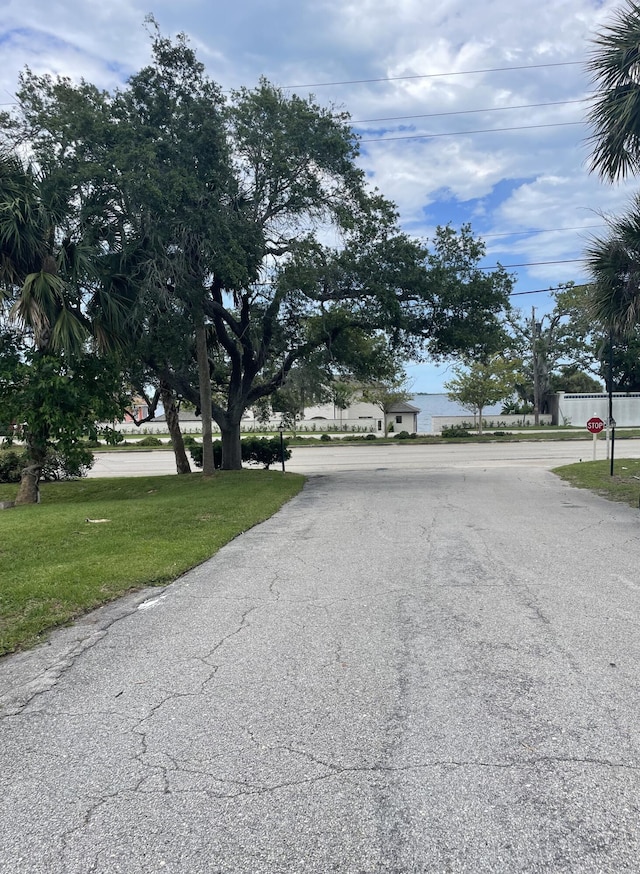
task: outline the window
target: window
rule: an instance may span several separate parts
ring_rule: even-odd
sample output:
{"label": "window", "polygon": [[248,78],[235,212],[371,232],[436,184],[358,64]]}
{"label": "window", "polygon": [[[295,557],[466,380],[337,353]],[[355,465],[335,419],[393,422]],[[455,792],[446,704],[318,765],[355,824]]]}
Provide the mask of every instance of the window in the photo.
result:
{"label": "window", "polygon": [[396,415],[395,420],[396,424],[402,424],[403,419],[401,415]]}

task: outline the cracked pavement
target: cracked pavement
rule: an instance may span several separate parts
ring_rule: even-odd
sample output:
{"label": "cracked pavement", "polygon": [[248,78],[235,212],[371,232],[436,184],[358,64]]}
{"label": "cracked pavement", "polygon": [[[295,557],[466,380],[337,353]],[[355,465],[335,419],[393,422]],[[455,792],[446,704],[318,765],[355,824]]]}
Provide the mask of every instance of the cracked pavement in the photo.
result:
{"label": "cracked pavement", "polygon": [[0,873],[13,874],[180,872],[215,874],[479,872],[637,872],[640,840],[640,757],[638,511],[571,488],[539,466],[475,466],[341,471],[311,477],[303,492],[271,519],[237,538],[210,560],[164,589],[149,589],[95,612],[35,650],[0,660]]}

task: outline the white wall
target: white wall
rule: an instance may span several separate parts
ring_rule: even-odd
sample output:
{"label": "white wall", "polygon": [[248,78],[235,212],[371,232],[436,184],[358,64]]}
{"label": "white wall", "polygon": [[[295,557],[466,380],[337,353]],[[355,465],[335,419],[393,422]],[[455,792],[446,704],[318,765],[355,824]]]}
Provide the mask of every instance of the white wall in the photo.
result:
{"label": "white wall", "polygon": [[[555,397],[554,421],[561,425],[566,423],[576,427],[584,428],[588,419],[594,416],[599,416],[606,424],[609,414],[608,394],[567,394],[560,392]],[[640,393],[613,393],[613,417],[618,427],[640,426]]]}
{"label": "white wall", "polygon": [[[504,427],[513,427],[525,425],[530,426],[534,426],[534,418],[533,414],[524,415],[510,415],[495,414],[483,416],[483,429],[487,430],[496,429]],[[465,423],[474,424],[474,415],[470,413],[466,415],[454,416],[432,416],[432,433],[439,434],[444,427],[459,425]],[[547,414],[539,416],[540,424],[544,426],[550,425],[552,421],[552,416]]]}

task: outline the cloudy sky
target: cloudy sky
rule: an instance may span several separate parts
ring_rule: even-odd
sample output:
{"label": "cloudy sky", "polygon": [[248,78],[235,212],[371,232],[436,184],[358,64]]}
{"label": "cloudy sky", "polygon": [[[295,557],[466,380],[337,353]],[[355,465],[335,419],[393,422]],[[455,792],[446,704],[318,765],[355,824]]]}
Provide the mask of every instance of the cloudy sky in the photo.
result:
{"label": "cloudy sky", "polygon": [[[486,266],[502,263],[517,276],[515,306],[544,313],[550,305],[545,290],[567,281],[586,279],[581,259],[586,239],[603,230],[603,217],[621,210],[629,200],[630,184],[610,186],[587,173],[588,130],[584,123],[586,100],[592,88],[584,67],[592,36],[621,4],[612,0],[353,0],[240,0],[234,2],[141,0],[48,0],[5,0],[1,34],[0,103],[11,104],[19,72],[27,63],[33,70],[82,77],[104,88],[114,88],[149,59],[149,40],[142,22],[152,12],[164,34],[187,33],[210,74],[224,89],[254,85],[261,74],[282,87],[347,110],[361,139],[361,165],[378,188],[398,205],[404,230],[427,239],[438,224],[469,222],[487,246]],[[408,367],[415,391],[440,391],[447,369],[426,365]]]}

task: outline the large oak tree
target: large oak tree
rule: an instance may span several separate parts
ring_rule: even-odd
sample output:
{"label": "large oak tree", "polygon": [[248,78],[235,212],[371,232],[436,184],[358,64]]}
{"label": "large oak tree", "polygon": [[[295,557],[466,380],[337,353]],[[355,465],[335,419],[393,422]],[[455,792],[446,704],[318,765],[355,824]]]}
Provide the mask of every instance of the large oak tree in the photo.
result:
{"label": "large oak tree", "polygon": [[400,231],[394,206],[370,188],[357,164],[358,146],[346,115],[261,81],[254,89],[241,89],[225,100],[183,35],[173,42],[152,31],[153,61],[112,94],[91,85],[24,72],[19,93],[20,111],[4,123],[16,142],[30,143],[37,161],[75,187],[79,222],[91,229],[101,250],[102,295],[117,307],[130,305],[131,317],[121,344],[176,396],[188,399],[202,410],[205,439],[204,472],[213,471],[208,424],[211,414],[222,431],[223,468],[240,467],[240,423],[245,410],[282,387],[292,369],[321,351],[327,368],[349,369],[353,344],[363,337],[384,343],[400,357],[493,352],[501,337],[497,317],[507,304],[511,279],[500,269],[488,274],[477,267],[484,250],[468,229],[440,228],[432,251]]}

